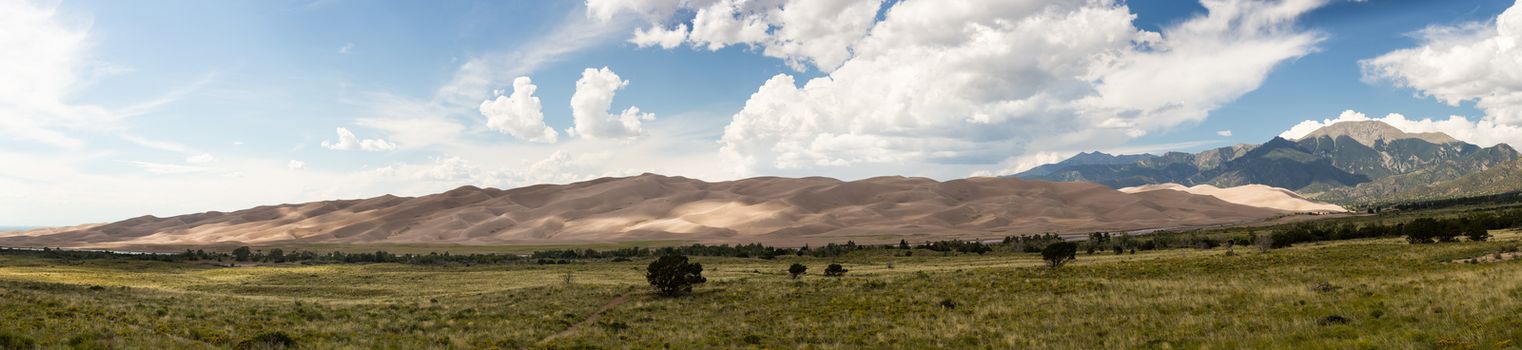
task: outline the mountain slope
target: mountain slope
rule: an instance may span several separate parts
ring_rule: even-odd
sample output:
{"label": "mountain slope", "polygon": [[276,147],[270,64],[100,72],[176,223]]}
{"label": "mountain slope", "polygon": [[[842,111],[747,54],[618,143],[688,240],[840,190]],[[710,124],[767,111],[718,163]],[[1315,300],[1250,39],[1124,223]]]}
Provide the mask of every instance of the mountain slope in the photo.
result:
{"label": "mountain slope", "polygon": [[1131,155],[1121,155],[1117,156],[1095,151],[1082,153],[1057,163],[1041,165],[1021,173],[1013,175],[1014,177],[1023,178],[1030,178],[1049,175],[1049,174],[1076,166],[1087,165],[1113,165],[1128,164],[1157,157],[1149,154]]}
{"label": "mountain slope", "polygon": [[1209,184],[1221,187],[1233,187],[1251,184],[1258,184],[1281,188],[1298,189],[1319,185],[1324,186],[1350,186],[1369,181],[1368,177],[1345,172],[1333,166],[1329,160],[1321,158],[1309,153],[1290,141],[1280,138],[1276,138],[1218,167],[1193,176],[1189,181],[1194,184]]}
{"label": "mountain slope", "polygon": [[1169,191],[1127,194],[1094,184],[1027,181],[1012,179],[978,178],[940,182],[923,178],[883,177],[847,182],[826,178],[757,178],[715,183],[649,174],[635,177],[601,179],[565,185],[542,185],[506,190],[466,186],[440,194],[411,198],[388,196],[359,200],[345,200],[266,206],[228,213],[212,212],[164,218],[146,216],[108,224],[42,232],[0,234],[0,245],[86,245],[99,246],[287,242],[310,243],[448,243],[485,244],[523,242],[596,242],[667,239],[713,242],[823,242],[891,240],[910,235],[995,237],[1023,233],[1104,231],[1217,224],[1260,220],[1285,215],[1284,211],[1231,204],[1216,198]]}
{"label": "mountain slope", "polygon": [[1462,142],[1442,133],[1406,133],[1381,121],[1335,123],[1293,141],[1277,138],[1262,145],[1212,149],[1195,154],[1173,152],[1127,164],[1083,165],[1064,167],[1044,175],[1025,177],[1039,180],[1092,182],[1116,188],[1169,183],[1178,183],[1187,186],[1206,184],[1224,187],[1259,184],[1290,189],[1314,199],[1345,204],[1370,204],[1398,197],[1403,193],[1451,181],[1522,158],[1522,154],[1505,144],[1485,148]]}
{"label": "mountain slope", "polygon": [[1174,152],[1128,164],[1110,165],[1083,165],[1073,166],[1042,176],[1031,177],[1038,180],[1069,182],[1091,182],[1117,188],[1166,183],[1178,183],[1188,186],[1208,184],[1224,187],[1233,187],[1248,184],[1261,184],[1280,188],[1299,189],[1315,185],[1334,186],[1350,186],[1369,181],[1367,177],[1345,172],[1335,167],[1328,161],[1299,148],[1295,143],[1281,138],[1276,138],[1270,142],[1256,146],[1242,145],[1215,149],[1197,154]]}
{"label": "mountain slope", "polygon": [[1451,181],[1416,187],[1399,193],[1388,198],[1380,203],[1388,203],[1406,201],[1418,201],[1455,198],[1475,197],[1522,191],[1522,160],[1514,160],[1481,171],[1468,174]]}

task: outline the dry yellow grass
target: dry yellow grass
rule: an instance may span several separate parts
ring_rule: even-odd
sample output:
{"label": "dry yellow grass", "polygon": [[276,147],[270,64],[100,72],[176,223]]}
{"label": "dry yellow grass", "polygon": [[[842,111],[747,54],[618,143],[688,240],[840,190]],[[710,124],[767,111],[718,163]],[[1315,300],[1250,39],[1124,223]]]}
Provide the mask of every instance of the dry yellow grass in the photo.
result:
{"label": "dry yellow grass", "polygon": [[[1496,242],[1412,246],[1395,239],[1347,241],[1304,245],[1263,254],[1240,249],[1231,257],[1223,249],[1151,251],[1133,255],[1080,255],[1077,262],[1054,272],[1041,267],[1035,255],[1002,252],[985,255],[947,255],[921,250],[906,258],[896,250],[865,250],[840,258],[783,258],[775,260],[698,257],[711,281],[686,298],[662,299],[649,295],[642,276],[645,261],[538,265],[429,267],[388,264],[227,268],[124,260],[58,261],[0,255],[0,332],[31,338],[50,347],[67,348],[70,342],[92,342],[127,347],[220,348],[266,331],[285,331],[310,349],[416,348],[727,347],[806,348],[1516,348],[1522,332],[1522,260],[1462,265],[1451,261],[1519,244],[1517,232],[1496,232]],[[814,273],[797,282],[786,277],[785,268],[793,262],[808,264]],[[852,271],[840,279],[817,276],[825,264],[839,262]],[[627,298],[592,321],[565,332],[621,294]]]}

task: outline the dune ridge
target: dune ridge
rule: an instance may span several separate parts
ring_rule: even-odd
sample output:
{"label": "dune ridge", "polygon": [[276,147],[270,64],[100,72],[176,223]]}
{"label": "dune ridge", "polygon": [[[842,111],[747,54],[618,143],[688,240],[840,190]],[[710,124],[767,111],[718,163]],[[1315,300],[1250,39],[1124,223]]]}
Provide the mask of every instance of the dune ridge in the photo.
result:
{"label": "dune ridge", "polygon": [[425,243],[488,244],[654,240],[687,240],[703,242],[759,242],[776,244],[856,241],[897,241],[901,236],[936,237],[978,236],[985,237],[1046,232],[1110,231],[1251,222],[1287,215],[1289,211],[1234,204],[1218,198],[1175,191],[1120,192],[1094,183],[1062,183],[993,178],[970,178],[942,182],[926,178],[880,177],[848,182],[824,177],[793,178],[763,177],[712,183],[686,178],[647,174],[633,177],[599,179],[563,185],[538,185],[506,190],[466,186],[438,194],[415,197],[382,196],[372,198],[263,206],[232,212],[208,212],[163,218],[146,216],[105,224],[0,234],[0,245],[101,246],[300,243]]}
{"label": "dune ridge", "polygon": [[1143,193],[1167,190],[1210,196],[1232,203],[1249,206],[1275,209],[1299,213],[1340,213],[1349,211],[1338,205],[1309,200],[1290,190],[1265,185],[1253,184],[1224,188],[1206,184],[1188,187],[1175,183],[1165,183],[1123,188],[1118,191],[1129,193]]}

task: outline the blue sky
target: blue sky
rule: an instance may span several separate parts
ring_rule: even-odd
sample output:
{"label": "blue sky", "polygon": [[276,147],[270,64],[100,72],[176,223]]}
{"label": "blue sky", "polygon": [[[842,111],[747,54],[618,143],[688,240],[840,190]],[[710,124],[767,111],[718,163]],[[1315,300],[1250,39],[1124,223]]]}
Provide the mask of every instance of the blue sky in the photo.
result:
{"label": "blue sky", "polygon": [[466,184],[503,188],[651,172],[716,180],[766,175],[859,178],[888,174],[942,178],[1006,174],[1089,150],[1129,153],[1198,150],[1238,143],[1258,143],[1336,120],[1381,119],[1411,131],[1443,131],[1486,146],[1522,138],[1522,48],[1522,10],[1503,0],[1063,1],[986,1],[778,0],[398,1],[62,1],[0,0],[0,46],[14,49],[0,63],[0,185],[0,225],[63,225],[327,199],[427,194]]}

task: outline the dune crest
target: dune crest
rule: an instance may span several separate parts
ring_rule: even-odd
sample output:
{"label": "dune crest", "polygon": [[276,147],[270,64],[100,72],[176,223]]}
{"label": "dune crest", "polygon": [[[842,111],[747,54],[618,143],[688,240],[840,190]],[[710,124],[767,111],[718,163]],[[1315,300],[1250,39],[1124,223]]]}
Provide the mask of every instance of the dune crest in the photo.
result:
{"label": "dune crest", "polygon": [[712,183],[686,178],[648,174],[634,177],[600,179],[563,185],[538,185],[506,190],[468,186],[437,194],[412,198],[395,196],[264,206],[232,212],[210,212],[163,218],[147,216],[102,225],[0,234],[0,245],[103,246],[150,245],[195,245],[225,243],[434,243],[479,244],[618,241],[667,239],[706,242],[757,242],[781,244],[846,241],[896,241],[901,237],[994,237],[1045,232],[1087,232],[1223,224],[1256,221],[1287,215],[1289,211],[1240,205],[1214,197],[1175,191],[1126,193],[1089,183],[1062,183],[992,178],[972,178],[941,182],[926,178],[882,177],[847,182],[823,177],[795,178],[764,177]]}
{"label": "dune crest", "polygon": [[1232,203],[1248,206],[1281,210],[1300,213],[1324,213],[1329,212],[1337,213],[1349,211],[1340,206],[1309,200],[1290,190],[1258,184],[1253,184],[1226,188],[1222,188],[1207,184],[1188,187],[1174,183],[1165,183],[1123,188],[1118,191],[1129,193],[1141,193],[1164,190],[1168,190],[1210,196]]}

